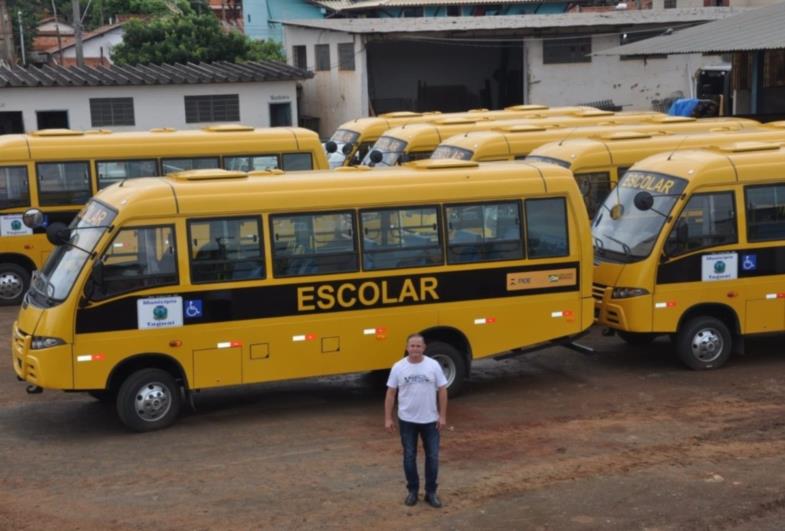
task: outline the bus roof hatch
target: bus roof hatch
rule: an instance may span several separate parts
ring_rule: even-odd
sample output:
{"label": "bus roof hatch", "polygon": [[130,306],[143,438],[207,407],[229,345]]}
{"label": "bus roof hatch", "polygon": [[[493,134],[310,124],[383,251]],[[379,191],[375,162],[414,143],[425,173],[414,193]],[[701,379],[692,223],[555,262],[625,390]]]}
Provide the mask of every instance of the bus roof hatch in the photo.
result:
{"label": "bus roof hatch", "polygon": [[197,169],[171,173],[168,176],[178,180],[195,181],[214,180],[247,178],[249,174],[239,171],[232,171],[220,169]]}

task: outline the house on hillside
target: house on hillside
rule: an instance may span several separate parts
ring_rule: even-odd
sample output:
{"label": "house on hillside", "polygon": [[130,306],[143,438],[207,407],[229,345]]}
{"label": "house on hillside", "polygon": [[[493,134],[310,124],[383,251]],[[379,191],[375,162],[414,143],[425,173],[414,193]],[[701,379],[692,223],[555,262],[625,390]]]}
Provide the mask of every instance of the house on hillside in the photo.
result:
{"label": "house on hillside", "polygon": [[[39,64],[49,64],[72,65],[76,64],[76,53],[73,27],[61,22],[57,22],[52,18],[44,21],[39,27],[33,46],[35,55],[30,61]],[[100,27],[90,32],[85,32],[82,37],[84,58],[87,65],[105,65],[112,64],[111,57],[112,48],[122,42],[124,32],[123,27],[125,21]]]}

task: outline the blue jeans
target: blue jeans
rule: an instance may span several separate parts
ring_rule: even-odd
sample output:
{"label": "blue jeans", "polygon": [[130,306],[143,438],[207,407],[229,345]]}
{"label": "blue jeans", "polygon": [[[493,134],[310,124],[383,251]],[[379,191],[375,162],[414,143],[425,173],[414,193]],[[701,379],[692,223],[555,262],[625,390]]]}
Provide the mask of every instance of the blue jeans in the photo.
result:
{"label": "blue jeans", "polygon": [[425,454],[425,492],[428,494],[437,492],[437,485],[440,433],[437,427],[437,422],[423,424],[404,421],[399,419],[400,432],[403,449],[403,466],[407,483],[407,491],[412,492],[419,492],[419,477],[417,469],[417,443],[418,435],[421,437]]}

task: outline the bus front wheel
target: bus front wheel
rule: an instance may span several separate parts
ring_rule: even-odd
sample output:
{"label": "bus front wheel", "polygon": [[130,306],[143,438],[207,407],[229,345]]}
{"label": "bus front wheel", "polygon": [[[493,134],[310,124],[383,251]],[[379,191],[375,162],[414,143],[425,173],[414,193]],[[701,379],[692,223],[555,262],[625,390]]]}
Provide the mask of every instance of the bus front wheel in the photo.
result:
{"label": "bus front wheel", "polygon": [[17,305],[21,303],[23,297],[29,286],[30,279],[30,275],[28,271],[19,265],[12,263],[2,263],[0,266],[0,306],[13,305]]}
{"label": "bus front wheel", "polygon": [[677,332],[676,339],[677,351],[682,361],[693,370],[707,370],[721,367],[730,356],[732,345],[731,335],[725,323],[713,317],[699,316],[691,319]]}
{"label": "bus front wheel", "polygon": [[459,394],[464,382],[466,373],[465,361],[459,351],[449,344],[441,342],[428,343],[425,354],[438,362],[444,373],[447,383],[447,388],[450,398]]}
{"label": "bus front wheel", "polygon": [[129,428],[134,431],[143,432],[161,429],[169,426],[177,419],[181,405],[180,390],[177,383],[170,373],[160,369],[151,368],[139,370],[133,373],[122,383],[117,394],[116,405],[118,415],[121,421]]}

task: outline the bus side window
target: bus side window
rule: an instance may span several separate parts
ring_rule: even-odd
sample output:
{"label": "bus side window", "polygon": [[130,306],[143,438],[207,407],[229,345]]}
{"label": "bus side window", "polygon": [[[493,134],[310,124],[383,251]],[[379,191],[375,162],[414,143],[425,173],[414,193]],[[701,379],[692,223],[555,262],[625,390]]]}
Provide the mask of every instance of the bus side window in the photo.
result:
{"label": "bus side window", "polygon": [[566,205],[564,198],[549,198],[545,199],[529,199],[525,201],[527,245],[529,258],[542,258],[568,256],[569,252]]}
{"label": "bus side window", "polygon": [[58,163],[37,163],[39,204],[44,205],[83,205],[91,197],[90,174],[87,162],[62,162]]}
{"label": "bus side window", "polygon": [[121,229],[115,237],[101,259],[103,263],[103,280],[96,286],[91,298],[95,300],[100,300],[123,293],[159,286],[178,284],[178,278],[174,226],[162,226],[140,227]]}
{"label": "bus side window", "polygon": [[152,177],[158,175],[157,164],[157,160],[127,160],[123,161],[96,161],[96,172],[98,176],[98,189],[100,190],[115,183],[125,179],[144,177]]}
{"label": "bus side window", "polygon": [[444,262],[440,240],[439,215],[437,207],[410,207],[403,208],[363,211],[361,215],[361,232],[363,239],[363,269],[373,270],[440,265]]}
{"label": "bus side window", "polygon": [[193,158],[176,158],[162,159],[162,167],[164,175],[175,172],[199,169],[213,169],[220,168],[219,159],[218,157],[195,157]]}
{"label": "bus side window", "polygon": [[689,200],[666,240],[665,251],[668,256],[675,256],[699,249],[709,247],[733,243],[737,243],[736,218],[734,207],[734,196],[732,192],[695,194]]}
{"label": "bus side window", "polygon": [[279,161],[277,155],[255,155],[251,156],[227,156],[223,157],[223,165],[224,169],[234,171],[241,171],[248,172],[256,170],[261,170],[276,169],[280,167]]}
{"label": "bus side window", "polygon": [[256,217],[197,220],[188,221],[191,282],[196,283],[257,279],[264,278],[264,260],[260,235],[260,220]]}
{"label": "bus side window", "polygon": [[765,186],[750,186],[745,188],[747,231],[747,237],[750,242],[778,240],[785,239],[785,185],[767,185]]}
{"label": "bus side window", "polygon": [[26,206],[30,205],[29,186],[27,167],[21,166],[19,167],[0,167],[0,209]]}
{"label": "bus side window", "polygon": [[285,171],[307,171],[313,169],[313,163],[311,153],[286,153],[282,155],[283,163],[282,169]]}
{"label": "bus side window", "polygon": [[353,212],[335,212],[320,214],[296,214],[271,216],[271,229],[273,240],[273,273],[278,277],[329,274],[333,273],[354,272],[358,270],[358,257],[354,226]]}
{"label": "bus side window", "polygon": [[449,206],[445,209],[448,222],[447,231],[448,244],[447,249],[447,263],[464,263],[484,261],[510,260],[523,258],[524,254],[521,232],[520,204],[516,201],[507,202]]}

